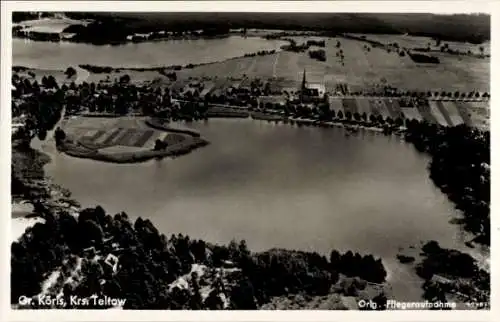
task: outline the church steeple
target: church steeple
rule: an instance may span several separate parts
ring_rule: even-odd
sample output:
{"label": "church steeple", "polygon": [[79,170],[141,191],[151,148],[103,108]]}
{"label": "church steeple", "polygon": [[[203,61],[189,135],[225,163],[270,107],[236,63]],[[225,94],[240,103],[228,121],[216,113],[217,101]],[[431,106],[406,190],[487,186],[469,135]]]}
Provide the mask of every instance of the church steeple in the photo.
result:
{"label": "church steeple", "polygon": [[303,73],[303,77],[302,82],[301,89],[303,92],[306,88],[306,70],[304,69]]}

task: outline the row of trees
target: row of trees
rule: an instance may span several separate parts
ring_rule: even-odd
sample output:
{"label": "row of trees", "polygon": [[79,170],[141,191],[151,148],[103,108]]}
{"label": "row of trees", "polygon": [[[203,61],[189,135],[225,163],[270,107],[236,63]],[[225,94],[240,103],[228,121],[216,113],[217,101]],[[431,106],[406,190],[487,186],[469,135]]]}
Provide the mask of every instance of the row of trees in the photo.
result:
{"label": "row of trees", "polygon": [[[323,101],[318,104],[315,107],[311,108],[301,104],[296,104],[288,103],[285,105],[272,105],[272,109],[283,110],[286,116],[306,118],[316,118],[320,121],[342,121],[356,123],[360,123],[363,125],[386,125],[398,127],[404,126],[408,121],[403,114],[396,118],[392,118],[389,116],[384,118],[381,114],[369,114],[365,112],[361,113],[341,110],[336,111],[331,109],[328,102]],[[271,106],[264,105],[263,107],[269,109]]]}
{"label": "row of trees", "polygon": [[255,53],[248,53],[243,56],[245,57],[249,57],[262,56],[271,55],[276,53],[276,50],[263,50]]}
{"label": "row of trees", "polygon": [[[39,223],[27,230],[20,240],[12,244],[11,267],[11,301],[16,302],[20,295],[33,296],[42,291],[40,285],[47,275],[62,266],[62,271],[69,275],[76,265],[75,259],[82,258],[81,279],[79,283],[66,283],[61,279],[54,292],[62,288],[65,296],[75,295],[87,297],[93,294],[103,294],[117,298],[127,298],[126,309],[222,309],[222,300],[219,295],[222,291],[230,300],[230,307],[234,309],[254,309],[270,300],[271,297],[305,292],[311,295],[328,294],[331,286],[337,282],[339,272],[349,276],[361,276],[370,281],[381,282],[385,280],[386,273],[381,262],[370,255],[363,256],[349,252],[343,254],[333,251],[329,259],[317,253],[274,249],[266,252],[252,254],[244,241],[238,243],[233,241],[226,246],[209,244],[201,240],[194,240],[180,234],[168,238],[159,232],[150,221],[139,218],[132,224],[125,213],[109,216],[100,206],[82,210],[77,218],[64,212],[57,214],[46,214],[46,223]],[[195,274],[190,274],[188,289],[168,287],[172,282],[190,272],[193,264],[204,265],[212,269],[225,266],[229,262],[239,269],[223,278],[201,279]],[[115,254],[119,259],[118,269],[114,271],[104,260],[108,253]],[[207,283],[212,288],[211,294],[204,300],[200,293],[201,286]],[[88,252],[89,248],[96,250],[94,254]],[[95,254],[100,254],[102,259],[94,258]]]}

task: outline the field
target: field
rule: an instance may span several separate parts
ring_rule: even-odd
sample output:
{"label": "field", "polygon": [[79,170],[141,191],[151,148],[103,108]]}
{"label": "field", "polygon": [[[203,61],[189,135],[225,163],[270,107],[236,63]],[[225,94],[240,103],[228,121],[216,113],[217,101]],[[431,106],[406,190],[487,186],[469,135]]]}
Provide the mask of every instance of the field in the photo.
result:
{"label": "field", "polygon": [[[327,38],[326,45],[327,62],[321,62],[310,59],[306,53],[280,52],[272,55],[240,58],[233,59],[223,62],[206,65],[180,71],[178,74],[182,77],[224,76],[233,77],[259,77],[264,79],[274,77],[300,84],[303,71],[306,70],[308,82],[325,84],[328,90],[334,89],[337,83],[347,83],[350,88],[366,88],[378,84],[387,84],[407,90],[428,91],[470,91],[474,90],[489,91],[489,73],[490,63],[489,58],[460,57],[439,53],[435,54],[441,61],[439,65],[425,64],[417,64],[408,57],[401,57],[395,52],[388,52],[382,49],[372,48],[369,52],[364,48],[365,42],[341,38]],[[343,65],[336,55],[341,48],[344,56]],[[341,42],[341,47],[336,49],[337,40]],[[387,36],[396,38],[400,36]]]}
{"label": "field", "polygon": [[471,125],[481,128],[489,128],[489,108],[487,102],[438,101],[429,101],[429,106],[417,108],[413,107],[402,107],[397,100],[388,98],[378,98],[360,97],[350,98],[330,97],[330,108],[337,113],[341,110],[344,115],[348,110],[352,114],[357,113],[361,114],[365,113],[368,115],[372,114],[376,116],[380,115],[384,118],[390,117],[394,119],[398,117],[402,114],[408,119],[425,120],[432,123],[437,123],[447,126],[453,126],[465,123]]}
{"label": "field", "polygon": [[164,140],[171,144],[183,137],[182,135],[167,133],[151,129],[144,124],[142,119],[121,117],[121,118],[80,117],[67,120],[63,128],[69,136],[90,147],[98,149],[103,152],[127,152],[145,150],[149,150],[153,148],[157,139]]}
{"label": "field", "polygon": [[[73,157],[84,158],[113,163],[131,163],[142,162],[156,158],[161,158],[169,156],[177,156],[189,153],[200,147],[205,146],[210,143],[200,137],[181,133],[176,133],[153,129],[146,124],[147,120],[143,118],[131,117],[108,118],[100,117],[74,117],[67,120],[63,126],[68,138],[60,147],[61,151]],[[156,140],[161,140],[168,145],[160,150],[155,150]]]}
{"label": "field", "polygon": [[[471,91],[490,92],[490,59],[451,55],[442,53],[432,53],[440,59],[441,64],[417,64],[407,56],[402,57],[395,51],[389,52],[384,49],[372,48],[368,51],[365,42],[337,37],[339,38],[326,38],[326,63],[309,58],[307,53],[280,52],[270,55],[250,57],[241,57],[181,70],[176,72],[179,79],[200,78],[218,78],[222,83],[222,79],[245,77],[267,79],[273,78],[278,79],[282,87],[298,87],[302,79],[302,72],[306,71],[308,82],[325,84],[327,91],[334,91],[337,84],[342,83],[347,84],[351,92],[374,87],[380,85],[390,85],[404,90],[417,91]],[[169,84],[168,78],[154,71],[143,72],[124,70],[110,74],[92,74],[88,80],[96,82],[108,78],[112,80],[128,73],[133,82],[142,82],[157,78]],[[427,38],[396,35],[378,35],[378,40],[390,42],[397,42],[414,46],[429,42]],[[473,46],[471,45],[448,42],[451,46]],[[342,50],[344,57],[342,62],[337,55]],[[485,44],[485,52],[489,52],[489,46]],[[340,48],[335,47],[338,40],[341,44]],[[318,37],[299,38],[303,39],[318,39]]]}
{"label": "field", "polygon": [[[363,34],[367,39],[377,41],[386,44],[398,43],[399,46],[403,48],[427,48],[429,43],[432,51],[440,48],[436,45],[436,41],[428,37],[424,37],[404,35],[394,35],[372,34]],[[483,46],[484,50],[484,54],[490,54],[490,49],[491,45],[490,42],[486,42],[480,45],[478,45],[462,42],[446,41],[442,41],[441,45],[448,44],[449,48],[453,50],[458,50],[462,52],[466,52],[469,50],[474,54],[480,54],[480,51],[479,47]]]}

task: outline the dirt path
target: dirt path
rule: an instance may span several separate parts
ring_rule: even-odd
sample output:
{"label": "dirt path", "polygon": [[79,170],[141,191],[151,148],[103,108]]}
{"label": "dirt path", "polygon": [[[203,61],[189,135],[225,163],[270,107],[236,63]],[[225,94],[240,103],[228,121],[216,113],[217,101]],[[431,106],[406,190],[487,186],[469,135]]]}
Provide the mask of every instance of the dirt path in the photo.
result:
{"label": "dirt path", "polygon": [[32,148],[37,150],[50,156],[52,156],[55,152],[55,145],[54,134],[57,127],[61,127],[64,123],[65,113],[66,111],[64,107],[63,107],[61,112],[61,116],[59,120],[53,128],[53,129],[47,132],[47,135],[45,140],[43,141],[39,140],[38,137],[33,138],[31,145]]}
{"label": "dirt path", "polygon": [[273,64],[273,70],[272,68],[273,72],[272,77],[275,78],[276,78],[276,69],[280,55],[281,52],[278,51],[276,55],[276,57]]}

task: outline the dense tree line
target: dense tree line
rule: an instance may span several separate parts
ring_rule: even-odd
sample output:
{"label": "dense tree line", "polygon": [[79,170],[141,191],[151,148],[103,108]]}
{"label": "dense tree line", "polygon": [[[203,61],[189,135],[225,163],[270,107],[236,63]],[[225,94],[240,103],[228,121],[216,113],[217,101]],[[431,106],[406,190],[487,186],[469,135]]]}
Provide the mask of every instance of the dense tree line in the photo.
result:
{"label": "dense tree line", "polygon": [[483,131],[462,125],[451,127],[444,127],[424,122],[409,121],[407,125],[406,140],[414,144],[419,151],[429,153],[432,158],[429,165],[430,177],[441,190],[448,195],[449,199],[454,202],[464,215],[463,222],[465,229],[475,233],[477,242],[489,245],[490,241],[490,137],[489,131]]}
{"label": "dense tree line", "polygon": [[12,108],[13,117],[24,115],[26,119],[24,128],[19,131],[13,139],[24,138],[30,139],[35,136],[44,141],[48,131],[52,130],[56,123],[59,121],[64,103],[64,91],[58,88],[57,84],[52,77],[42,79],[45,85],[43,86],[54,90],[51,91],[43,90],[36,80],[31,82],[27,79],[21,79],[14,74],[12,82],[15,88],[12,92],[13,103]]}
{"label": "dense tree line", "polygon": [[321,61],[326,61],[326,55],[324,50],[310,50],[308,53],[310,58],[315,59]]}
{"label": "dense tree line", "polygon": [[418,63],[426,63],[439,64],[440,62],[439,58],[434,56],[427,55],[415,53],[408,53],[410,58],[415,62]]}
{"label": "dense tree line", "polygon": [[460,277],[469,278],[475,275],[478,271],[475,261],[470,255],[454,250],[442,249],[436,241],[429,241],[421,248],[426,257],[424,259],[417,267],[417,273],[426,280],[431,279],[434,274],[439,274]]}
{"label": "dense tree line", "polygon": [[12,12],[12,21],[13,23],[17,23],[29,20],[33,20],[43,18],[47,18],[53,16],[53,13],[49,12],[30,12],[14,11],[16,12]]}
{"label": "dense tree line", "polygon": [[259,13],[257,17],[254,13],[218,13],[207,18],[206,13],[119,13],[95,13],[67,12],[68,16],[77,19],[87,18],[92,19],[102,19],[112,16],[123,19],[124,23],[136,32],[149,32],[155,30],[191,30],[202,29],[207,20],[214,24],[223,26],[228,25],[233,29],[248,28],[284,30],[315,30],[330,35],[346,33],[373,34],[400,34],[421,35],[445,40],[478,42],[490,38],[490,17],[486,15],[474,15],[460,14],[456,15],[406,14],[334,13]]}
{"label": "dense tree line", "polygon": [[[324,295],[330,293],[330,287],[337,282],[340,273],[350,276],[361,276],[369,281],[384,282],[386,274],[381,262],[370,255],[332,252],[329,260],[317,253],[276,249],[265,252],[252,254],[244,241],[238,242],[232,241],[227,246],[211,244],[179,234],[168,238],[159,232],[150,221],[139,218],[132,224],[125,213],[110,216],[100,206],[81,210],[79,216],[75,217],[64,212],[45,215],[46,222],[37,224],[27,230],[20,240],[12,243],[11,264],[11,299],[14,304],[21,295],[33,296],[42,292],[41,284],[55,269],[62,273],[56,282],[53,292],[62,289],[65,296],[75,295],[87,297],[93,294],[104,294],[114,298],[127,298],[126,309],[222,309],[221,291],[227,295],[232,309],[254,309],[270,300],[270,297],[304,292],[311,295]],[[212,291],[204,300],[200,293],[201,287],[206,287],[207,280],[199,279],[196,273],[191,271],[193,264],[204,265],[213,269],[227,266],[236,268],[224,278],[214,278],[207,281]],[[168,286],[180,277],[190,275],[188,289]],[[78,265],[81,270],[80,282],[67,282],[66,278]],[[118,267],[114,269],[106,263],[106,254],[115,254],[118,258]]]}
{"label": "dense tree line", "polygon": [[[456,250],[443,248],[435,241],[430,241],[422,246],[422,254],[424,258],[416,267],[417,274],[425,280],[423,287],[424,292],[423,297],[429,301],[437,301],[446,302],[446,293],[459,293],[463,296],[467,296],[479,302],[489,302],[490,286],[490,278],[489,273],[479,268],[475,260],[468,254]],[[433,279],[434,276],[439,276],[441,279]]]}

